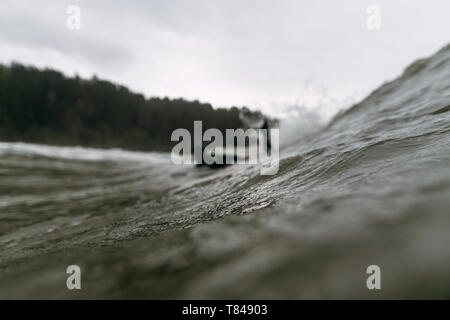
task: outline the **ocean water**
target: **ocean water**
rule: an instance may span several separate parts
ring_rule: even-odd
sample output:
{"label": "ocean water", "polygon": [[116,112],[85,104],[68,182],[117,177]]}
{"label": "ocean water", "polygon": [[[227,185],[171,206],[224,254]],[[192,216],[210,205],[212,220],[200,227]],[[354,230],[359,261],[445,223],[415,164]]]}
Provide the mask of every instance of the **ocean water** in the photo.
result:
{"label": "ocean water", "polygon": [[[54,147],[21,143],[0,143],[0,298],[276,298],[375,298],[450,298],[450,69],[450,45],[429,58],[416,61],[399,78],[382,86],[361,102],[337,116],[326,125],[307,131],[290,131],[286,140],[281,129],[280,169],[276,176],[261,176],[258,165],[236,165],[220,170],[172,165],[169,154],[128,152],[121,150],[99,150],[76,147]],[[82,290],[69,291],[66,287],[66,267],[75,264],[82,268]],[[381,267],[381,290],[368,290],[366,268],[374,264]]]}

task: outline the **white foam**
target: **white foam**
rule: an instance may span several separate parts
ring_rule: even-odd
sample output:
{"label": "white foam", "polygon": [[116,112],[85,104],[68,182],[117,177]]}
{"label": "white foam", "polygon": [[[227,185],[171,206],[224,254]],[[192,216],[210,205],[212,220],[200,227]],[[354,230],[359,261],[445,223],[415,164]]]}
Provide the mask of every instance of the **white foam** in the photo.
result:
{"label": "white foam", "polygon": [[89,148],[77,146],[73,147],[66,147],[43,145],[19,142],[0,142],[0,155],[8,153],[27,155],[39,155],[54,158],[83,160],[88,161],[100,161],[104,160],[119,161],[133,161],[159,163],[167,163],[171,162],[169,153],[128,151],[120,149],[103,149]]}

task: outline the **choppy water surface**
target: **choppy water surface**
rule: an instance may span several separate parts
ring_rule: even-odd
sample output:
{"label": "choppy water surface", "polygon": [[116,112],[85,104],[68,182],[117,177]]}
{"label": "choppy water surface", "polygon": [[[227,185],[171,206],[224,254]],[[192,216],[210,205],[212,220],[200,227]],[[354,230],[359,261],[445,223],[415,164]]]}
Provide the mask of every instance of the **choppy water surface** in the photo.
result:
{"label": "choppy water surface", "polygon": [[[381,87],[362,102],[338,117],[327,126],[283,145],[279,173],[274,176],[260,176],[258,166],[235,166],[220,170],[173,165],[168,154],[53,147],[16,143],[0,143],[0,298],[450,298],[450,292],[450,45],[431,58],[416,62],[398,79]],[[82,291],[66,290],[66,266],[76,264],[82,268]],[[378,264],[382,272],[382,290],[375,292],[366,289],[366,266]]]}

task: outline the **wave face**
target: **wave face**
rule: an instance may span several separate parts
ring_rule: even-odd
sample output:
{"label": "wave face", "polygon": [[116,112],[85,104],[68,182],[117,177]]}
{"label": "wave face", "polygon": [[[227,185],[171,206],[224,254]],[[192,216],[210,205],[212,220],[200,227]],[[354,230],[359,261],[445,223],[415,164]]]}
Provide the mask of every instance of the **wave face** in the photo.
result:
{"label": "wave face", "polygon": [[[449,298],[450,234],[450,45],[429,58],[415,62],[397,79],[382,86],[363,101],[336,117],[326,126],[303,135],[282,144],[279,173],[274,176],[260,176],[258,166],[238,165],[215,171],[205,168],[172,165],[169,154],[54,147],[15,143],[0,143],[0,298],[374,298]],[[65,289],[66,267],[74,263],[82,268],[82,290],[76,292]],[[382,290],[375,293],[366,289],[366,267],[373,264],[380,265],[382,274]]]}

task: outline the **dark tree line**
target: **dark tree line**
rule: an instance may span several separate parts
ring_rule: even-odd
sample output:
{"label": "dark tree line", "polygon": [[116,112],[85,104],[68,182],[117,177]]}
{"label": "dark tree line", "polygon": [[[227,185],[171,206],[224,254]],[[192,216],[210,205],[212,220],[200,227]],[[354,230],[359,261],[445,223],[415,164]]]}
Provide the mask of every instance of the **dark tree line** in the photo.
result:
{"label": "dark tree line", "polygon": [[182,99],[154,98],[147,99],[142,95],[131,92],[125,87],[92,77],[89,81],[78,77],[68,78],[59,72],[47,69],[43,70],[14,63],[9,66],[0,65],[0,141],[17,141],[61,145],[77,145],[109,148],[113,147],[137,150],[152,150],[167,151],[171,149],[175,142],[170,142],[171,132],[177,128],[185,128],[193,132],[193,120],[203,120],[203,130],[210,128],[219,128],[223,133],[226,128],[239,128],[244,126],[239,118],[239,109],[235,107],[228,109],[213,109],[211,105],[194,101],[187,101]]}

